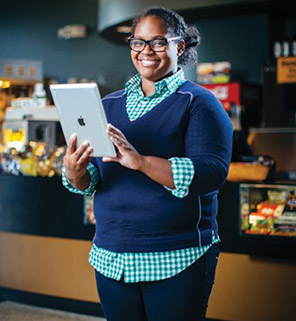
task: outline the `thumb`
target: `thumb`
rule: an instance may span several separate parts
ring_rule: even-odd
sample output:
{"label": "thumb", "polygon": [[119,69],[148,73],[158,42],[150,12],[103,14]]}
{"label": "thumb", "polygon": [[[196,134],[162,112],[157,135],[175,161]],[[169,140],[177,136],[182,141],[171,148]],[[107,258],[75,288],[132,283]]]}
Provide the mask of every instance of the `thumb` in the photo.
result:
{"label": "thumb", "polygon": [[119,161],[118,157],[103,157],[102,160],[104,162],[119,162]]}

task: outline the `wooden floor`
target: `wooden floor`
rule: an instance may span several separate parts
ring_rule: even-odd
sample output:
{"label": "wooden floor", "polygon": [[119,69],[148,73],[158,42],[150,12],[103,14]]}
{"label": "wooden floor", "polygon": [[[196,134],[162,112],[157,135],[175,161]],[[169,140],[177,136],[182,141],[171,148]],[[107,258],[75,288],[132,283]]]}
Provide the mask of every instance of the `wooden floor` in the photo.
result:
{"label": "wooden floor", "polygon": [[37,307],[18,303],[10,301],[4,301],[0,303],[0,320],[3,321],[106,321],[106,319],[92,316],[88,316],[80,314],[60,311],[51,309]]}
{"label": "wooden floor", "polygon": [[[104,318],[98,317],[81,314],[76,313],[66,312],[59,310],[38,307],[31,305],[24,304],[11,301],[0,301],[0,320],[3,321],[108,321]],[[221,320],[205,319],[208,321],[223,321]]]}

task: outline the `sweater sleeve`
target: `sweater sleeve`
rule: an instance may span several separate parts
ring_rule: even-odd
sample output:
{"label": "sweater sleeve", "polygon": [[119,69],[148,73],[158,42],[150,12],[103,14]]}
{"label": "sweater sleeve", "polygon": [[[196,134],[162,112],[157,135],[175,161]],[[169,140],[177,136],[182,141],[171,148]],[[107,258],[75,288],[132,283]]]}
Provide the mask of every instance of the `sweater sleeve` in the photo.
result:
{"label": "sweater sleeve", "polygon": [[232,150],[232,125],[229,117],[216,97],[210,93],[206,93],[202,96],[196,97],[191,104],[190,109],[190,114],[185,136],[185,155],[192,160],[194,167],[194,177],[190,186],[189,193],[200,195],[205,194],[220,188],[226,179],[228,173]]}
{"label": "sweater sleeve", "polygon": [[63,169],[62,174],[62,182],[65,188],[67,188],[70,192],[74,193],[79,194],[90,196],[93,194],[99,181],[99,171],[97,167],[91,162],[88,166],[88,168],[87,169],[90,174],[91,178],[91,181],[89,187],[84,190],[80,190],[75,188],[69,183],[65,174],[65,169]]}

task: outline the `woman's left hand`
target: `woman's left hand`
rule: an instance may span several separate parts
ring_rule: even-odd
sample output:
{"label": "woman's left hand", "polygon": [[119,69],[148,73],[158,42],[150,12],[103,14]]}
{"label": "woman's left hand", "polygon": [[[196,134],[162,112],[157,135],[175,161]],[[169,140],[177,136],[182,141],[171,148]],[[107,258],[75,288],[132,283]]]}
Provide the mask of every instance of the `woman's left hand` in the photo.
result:
{"label": "woman's left hand", "polygon": [[144,157],[137,152],[135,148],[131,145],[121,131],[108,123],[106,131],[114,145],[118,148],[118,152],[116,157],[103,157],[103,162],[117,162],[126,167],[130,169],[136,170],[140,170],[144,160]]}

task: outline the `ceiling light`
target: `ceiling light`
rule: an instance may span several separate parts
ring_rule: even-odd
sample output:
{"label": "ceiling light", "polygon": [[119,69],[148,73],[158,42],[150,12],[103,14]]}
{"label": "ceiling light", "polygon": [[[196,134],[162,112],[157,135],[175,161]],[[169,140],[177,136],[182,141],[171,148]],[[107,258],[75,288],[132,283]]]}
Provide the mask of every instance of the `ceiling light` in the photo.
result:
{"label": "ceiling light", "polygon": [[117,32],[122,33],[131,33],[132,29],[132,27],[130,26],[118,26],[116,29]]}

